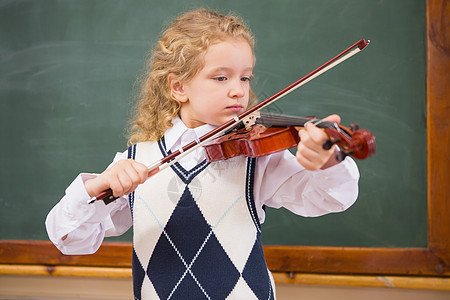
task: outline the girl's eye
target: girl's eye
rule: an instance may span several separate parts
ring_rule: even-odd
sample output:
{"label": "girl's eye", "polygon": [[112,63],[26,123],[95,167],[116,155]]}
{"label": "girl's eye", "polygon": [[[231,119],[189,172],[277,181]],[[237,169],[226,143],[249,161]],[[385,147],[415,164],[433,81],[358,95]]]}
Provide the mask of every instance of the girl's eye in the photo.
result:
{"label": "girl's eye", "polygon": [[224,76],[218,76],[220,77],[215,77],[215,80],[220,81],[225,81],[226,79],[226,77]]}
{"label": "girl's eye", "polygon": [[243,77],[242,76],[241,81],[247,82],[251,81],[251,78],[249,77]]}

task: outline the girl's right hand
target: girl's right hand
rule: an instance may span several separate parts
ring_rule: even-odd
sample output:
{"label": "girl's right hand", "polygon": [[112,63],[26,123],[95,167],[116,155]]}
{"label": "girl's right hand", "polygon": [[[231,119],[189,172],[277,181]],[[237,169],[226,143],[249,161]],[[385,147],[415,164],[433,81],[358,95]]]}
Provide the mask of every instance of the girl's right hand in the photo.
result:
{"label": "girl's right hand", "polygon": [[85,187],[88,193],[92,197],[94,197],[106,190],[110,188],[113,192],[114,197],[120,197],[129,194],[135,190],[139,184],[144,183],[148,177],[148,168],[144,165],[131,159],[121,160],[95,178],[90,179],[85,182]]}

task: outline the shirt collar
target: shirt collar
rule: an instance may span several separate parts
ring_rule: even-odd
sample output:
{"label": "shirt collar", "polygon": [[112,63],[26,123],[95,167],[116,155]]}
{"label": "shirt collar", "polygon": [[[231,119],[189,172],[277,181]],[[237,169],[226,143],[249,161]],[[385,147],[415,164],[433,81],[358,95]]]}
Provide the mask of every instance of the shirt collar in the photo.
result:
{"label": "shirt collar", "polygon": [[[215,126],[207,124],[191,129],[187,127],[179,117],[180,116],[176,116],[172,121],[173,126],[165,131],[165,139],[166,149],[173,151],[177,149],[171,149],[175,146],[180,147],[178,146],[183,146],[197,138],[198,138],[215,128]],[[191,137],[186,143],[181,141],[182,136],[188,133]]]}

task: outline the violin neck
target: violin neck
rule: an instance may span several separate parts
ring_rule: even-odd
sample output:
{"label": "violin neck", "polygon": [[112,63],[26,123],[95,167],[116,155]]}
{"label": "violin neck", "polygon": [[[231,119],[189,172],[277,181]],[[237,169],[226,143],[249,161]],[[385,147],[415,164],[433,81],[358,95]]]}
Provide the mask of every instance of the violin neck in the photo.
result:
{"label": "violin neck", "polygon": [[301,117],[285,115],[277,114],[271,114],[269,115],[263,115],[255,121],[256,124],[260,124],[269,127],[281,127],[290,126],[303,127],[309,122],[315,123],[317,122],[316,126],[320,128],[335,128],[335,123],[327,121],[322,121],[313,117]]}

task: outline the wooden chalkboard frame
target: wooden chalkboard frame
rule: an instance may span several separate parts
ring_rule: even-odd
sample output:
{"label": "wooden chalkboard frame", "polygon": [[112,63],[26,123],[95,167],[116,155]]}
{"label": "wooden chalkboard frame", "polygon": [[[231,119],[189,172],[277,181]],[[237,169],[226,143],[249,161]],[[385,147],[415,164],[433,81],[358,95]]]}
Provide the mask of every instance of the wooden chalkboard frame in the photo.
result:
{"label": "wooden chalkboard frame", "polygon": [[[447,102],[450,96],[448,87],[450,66],[450,43],[449,22],[450,2],[445,0],[427,0],[426,4],[427,26],[427,155],[428,248],[381,248],[290,246],[265,246],[264,250],[269,268],[274,272],[332,274],[363,274],[426,276],[450,276],[450,189],[448,185],[450,169],[450,161],[448,157],[450,150],[450,131],[448,127],[450,109]],[[15,265],[47,265],[49,275],[56,266],[118,267],[131,268],[132,243],[104,243],[96,254],[84,256],[63,256],[49,241],[0,240],[0,264]]]}

